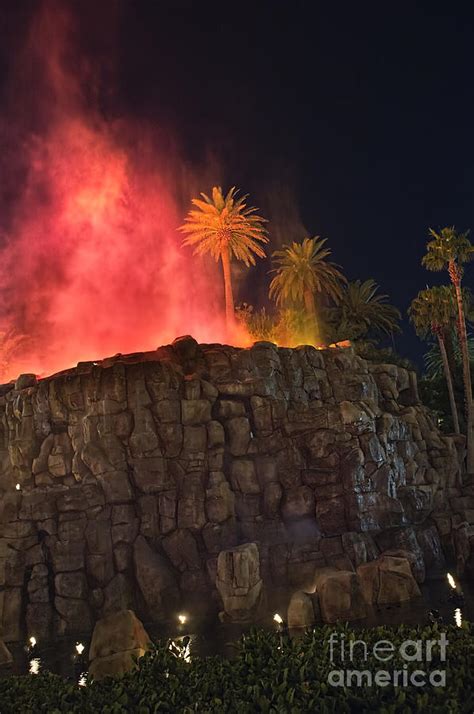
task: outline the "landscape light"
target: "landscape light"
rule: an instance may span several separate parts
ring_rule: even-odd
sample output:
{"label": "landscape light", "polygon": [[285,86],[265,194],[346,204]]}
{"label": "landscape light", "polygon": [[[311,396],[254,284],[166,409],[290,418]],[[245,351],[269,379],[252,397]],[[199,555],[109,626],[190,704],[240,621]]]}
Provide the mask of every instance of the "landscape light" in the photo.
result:
{"label": "landscape light", "polygon": [[458,627],[462,627],[462,613],[460,609],[461,608],[456,608],[454,614],[454,616],[455,622]]}
{"label": "landscape light", "polygon": [[185,624],[187,620],[187,616],[184,614],[179,614],[178,616],[178,620],[181,625],[183,625]]}
{"label": "landscape light", "polygon": [[463,598],[463,595],[462,590],[460,585],[451,574],[452,573],[447,572],[447,577],[450,587],[455,591],[455,595],[453,592],[451,597],[458,598]]}
{"label": "landscape light", "polygon": [[40,667],[40,660],[39,658],[35,658],[30,661],[29,666],[29,673],[33,675],[37,675],[39,673]]}
{"label": "landscape light", "polygon": [[87,680],[87,673],[82,673],[78,681],[78,685],[81,686],[86,686]]}
{"label": "landscape light", "polygon": [[17,491],[21,490],[21,486],[20,483],[17,483],[15,488],[17,489],[15,490],[19,490]]}
{"label": "landscape light", "polygon": [[35,646],[37,642],[35,637],[33,636],[29,638],[29,642],[31,647],[35,647]]}
{"label": "landscape light", "polygon": [[83,644],[81,643],[77,643],[75,647],[76,651],[78,655],[81,655],[85,648]]}
{"label": "landscape light", "polygon": [[273,620],[280,625],[283,623],[283,620],[281,616],[277,613],[275,613],[274,617],[273,615]]}

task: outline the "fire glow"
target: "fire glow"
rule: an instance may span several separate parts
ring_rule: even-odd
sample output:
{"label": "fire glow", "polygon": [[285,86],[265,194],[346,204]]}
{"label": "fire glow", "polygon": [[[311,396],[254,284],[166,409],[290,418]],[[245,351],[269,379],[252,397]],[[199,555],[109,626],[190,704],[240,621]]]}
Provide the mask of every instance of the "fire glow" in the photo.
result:
{"label": "fire glow", "polygon": [[[11,68],[12,116],[1,124],[3,142],[12,144],[19,133],[21,171],[3,161],[9,212],[0,249],[0,363],[2,382],[26,371],[42,375],[73,366],[79,361],[128,352],[152,350],[182,334],[191,334],[201,342],[230,341],[238,345],[249,343],[243,330],[226,335],[222,306],[221,280],[215,265],[192,256],[190,251],[181,247],[182,238],[176,230],[182,221],[183,209],[175,200],[184,166],[159,145],[156,133],[125,119],[105,120],[89,89],[97,80],[79,51],[74,51],[75,23],[60,8],[48,4],[32,21],[29,37],[15,67]],[[193,186],[187,186],[180,198],[187,203]],[[12,174],[19,180],[13,186]]]}
{"label": "fire glow", "polygon": [[[80,361],[94,361],[120,353],[151,351],[187,333],[200,342],[225,342],[244,347],[254,342],[239,322],[227,329],[225,324],[222,276],[216,263],[193,256],[191,250],[182,247],[182,236],[177,232],[193,195],[197,195],[210,178],[194,177],[158,126],[153,128],[121,116],[107,119],[99,97],[113,94],[112,87],[102,87],[102,75],[94,70],[93,61],[80,50],[81,29],[68,10],[51,0],[34,15],[23,49],[15,54],[0,127],[3,200],[0,222],[0,383],[16,378],[21,372],[32,372],[40,377],[75,366]],[[329,346],[346,347],[348,342]]]}

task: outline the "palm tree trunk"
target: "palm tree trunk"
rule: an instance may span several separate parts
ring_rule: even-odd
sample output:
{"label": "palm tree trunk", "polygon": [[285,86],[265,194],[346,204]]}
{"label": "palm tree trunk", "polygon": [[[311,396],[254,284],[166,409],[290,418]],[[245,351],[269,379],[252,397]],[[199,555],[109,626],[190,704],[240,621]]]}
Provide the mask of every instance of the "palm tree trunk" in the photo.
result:
{"label": "palm tree trunk", "polygon": [[454,428],[456,434],[460,433],[458,414],[455,400],[452,377],[445,344],[442,336],[439,331],[437,333],[438,341],[442,359],[446,382],[447,384],[450,405]]}
{"label": "palm tree trunk", "polygon": [[451,327],[443,329],[442,338],[445,345],[449,367],[451,372],[451,375],[455,374],[456,368],[456,360],[454,347],[453,340],[453,335]]}
{"label": "palm tree trunk", "polygon": [[455,288],[458,311],[458,331],[462,357],[463,367],[463,375],[465,394],[465,399],[467,422],[466,434],[467,440],[467,473],[474,473],[474,428],[473,411],[472,388],[466,328],[461,288],[461,273],[459,267],[454,261],[450,261],[449,268],[449,273]]}
{"label": "palm tree trunk", "polygon": [[310,338],[313,344],[316,346],[320,343],[320,333],[314,297],[314,294],[309,290],[304,291],[304,297],[305,307],[308,315],[310,319]]}
{"label": "palm tree trunk", "polygon": [[223,250],[221,253],[221,257],[224,279],[225,300],[226,318],[227,331],[231,330],[235,323],[234,300],[233,295],[230,262],[229,250]]}

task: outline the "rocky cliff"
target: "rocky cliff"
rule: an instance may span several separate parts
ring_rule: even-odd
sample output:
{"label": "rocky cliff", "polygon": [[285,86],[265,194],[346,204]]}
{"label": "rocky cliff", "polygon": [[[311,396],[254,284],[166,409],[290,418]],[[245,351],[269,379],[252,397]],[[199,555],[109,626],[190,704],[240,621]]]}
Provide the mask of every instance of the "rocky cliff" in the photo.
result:
{"label": "rocky cliff", "polygon": [[116,356],[98,363],[79,363],[78,367],[39,381],[30,374],[0,388],[1,529],[0,552],[0,609],[6,641],[34,633],[43,637],[55,633],[89,631],[97,617],[121,607],[133,607],[145,620],[160,621],[182,604],[189,607],[218,600],[215,585],[217,556],[222,550],[246,542],[257,542],[265,585],[301,588],[318,567],[329,564],[349,568],[377,557],[380,552],[398,548],[410,551],[419,572],[442,563],[440,540],[449,548],[453,527],[467,516],[473,497],[461,497],[457,446],[453,438],[442,436],[418,397],[415,375],[395,366],[367,363],[348,349],[281,348],[261,342],[248,349],[198,344],[191,338],[181,338],[155,352]]}

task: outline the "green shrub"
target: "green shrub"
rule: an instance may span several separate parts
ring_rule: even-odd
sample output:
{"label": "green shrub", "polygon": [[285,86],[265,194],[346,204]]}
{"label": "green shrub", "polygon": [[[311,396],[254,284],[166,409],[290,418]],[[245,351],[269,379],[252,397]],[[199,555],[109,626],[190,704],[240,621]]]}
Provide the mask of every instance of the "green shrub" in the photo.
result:
{"label": "green shrub", "polygon": [[[52,674],[7,678],[0,681],[0,711],[4,714],[79,712],[85,714],[132,712],[143,714],[154,712],[199,712],[252,714],[256,712],[273,712],[295,714],[306,712],[342,713],[347,712],[379,712],[387,714],[418,712],[449,713],[474,711],[474,672],[473,627],[465,624],[462,628],[435,625],[424,627],[379,627],[367,630],[355,630],[346,625],[318,627],[301,638],[290,640],[275,633],[255,629],[241,641],[234,659],[225,659],[220,657],[194,658],[188,663],[162,643],[140,660],[138,670],[117,679],[110,678],[80,687]],[[333,687],[328,684],[328,673],[340,666],[329,659],[329,637],[334,632],[339,638],[364,640],[369,645],[369,658],[364,662],[362,649],[355,649],[354,661],[342,666],[375,672],[380,669],[393,670],[406,664],[399,654],[388,664],[377,660],[370,652],[375,642],[389,639],[397,648],[404,640],[437,640],[444,631],[449,642],[446,662],[440,662],[439,652],[435,651],[431,662],[408,662],[408,671],[446,669],[446,687],[423,686],[358,688],[354,687]]]}

